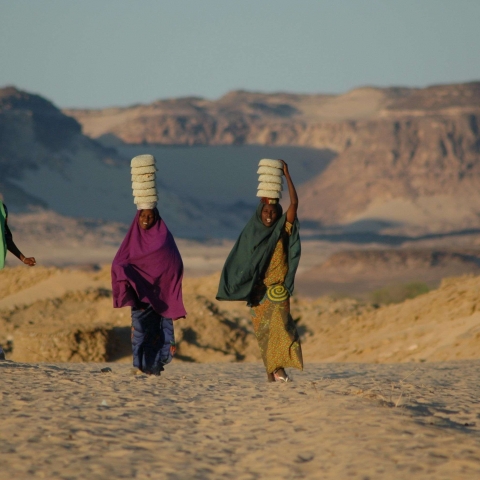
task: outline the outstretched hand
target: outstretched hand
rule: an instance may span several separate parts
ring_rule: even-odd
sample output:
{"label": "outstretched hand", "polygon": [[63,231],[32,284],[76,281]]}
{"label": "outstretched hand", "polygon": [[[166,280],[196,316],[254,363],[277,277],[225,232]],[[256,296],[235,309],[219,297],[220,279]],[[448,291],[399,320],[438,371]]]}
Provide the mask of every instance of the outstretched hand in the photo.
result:
{"label": "outstretched hand", "polygon": [[25,264],[29,266],[34,266],[36,265],[36,261],[34,257],[24,257],[22,261]]}

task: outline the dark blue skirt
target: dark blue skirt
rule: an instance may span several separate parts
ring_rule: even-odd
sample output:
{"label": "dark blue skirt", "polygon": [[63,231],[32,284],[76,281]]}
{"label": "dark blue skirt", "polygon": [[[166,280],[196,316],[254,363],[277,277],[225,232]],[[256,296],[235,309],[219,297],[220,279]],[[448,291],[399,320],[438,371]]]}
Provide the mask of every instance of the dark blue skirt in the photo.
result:
{"label": "dark blue skirt", "polygon": [[159,375],[164,369],[164,365],[170,363],[172,359],[171,346],[175,345],[173,322],[171,318],[165,318],[155,312],[151,306],[143,310],[132,307],[132,327],[131,334],[133,357],[133,365],[145,373]]}

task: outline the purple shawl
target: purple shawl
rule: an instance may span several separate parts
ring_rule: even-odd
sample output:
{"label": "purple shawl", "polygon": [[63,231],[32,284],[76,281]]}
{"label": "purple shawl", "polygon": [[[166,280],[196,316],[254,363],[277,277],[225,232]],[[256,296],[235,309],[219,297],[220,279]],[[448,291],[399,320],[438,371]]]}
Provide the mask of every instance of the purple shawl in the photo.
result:
{"label": "purple shawl", "polygon": [[183,262],[173,237],[156,209],[157,220],[149,230],[144,230],[139,226],[138,221],[140,211],[138,211],[129,230],[118,251],[113,261],[111,271],[114,308],[137,305],[138,300],[150,304],[157,313],[163,317],[176,319],[186,315],[182,297]]}

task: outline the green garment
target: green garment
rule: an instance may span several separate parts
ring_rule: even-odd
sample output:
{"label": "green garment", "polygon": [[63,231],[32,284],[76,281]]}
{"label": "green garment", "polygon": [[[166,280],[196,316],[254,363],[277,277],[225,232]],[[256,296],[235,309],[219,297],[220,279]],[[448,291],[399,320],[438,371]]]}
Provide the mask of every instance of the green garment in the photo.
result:
{"label": "green garment", "polygon": [[[276,224],[270,227],[265,226],[261,220],[261,213],[264,205],[260,203],[256,211],[243,230],[228,257],[223,268],[216,300],[245,300],[249,305],[252,290],[260,275],[266,271],[272,255],[285,225],[286,219],[285,214],[280,217]],[[295,274],[300,260],[301,250],[299,231],[299,223],[296,218],[293,226],[288,245],[288,272],[285,279],[285,286],[291,296],[293,292]]]}
{"label": "green garment", "polygon": [[3,202],[0,201],[0,233],[1,237],[0,242],[0,269],[3,269],[5,265],[5,260],[7,252],[6,239],[6,227],[5,223],[6,219],[6,213],[4,207]]}

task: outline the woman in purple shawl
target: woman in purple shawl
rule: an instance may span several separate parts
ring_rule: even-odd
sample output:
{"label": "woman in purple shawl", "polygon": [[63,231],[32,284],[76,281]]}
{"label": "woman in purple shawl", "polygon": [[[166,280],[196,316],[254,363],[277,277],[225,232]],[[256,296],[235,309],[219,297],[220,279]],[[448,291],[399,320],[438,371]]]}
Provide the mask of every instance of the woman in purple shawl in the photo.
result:
{"label": "woman in purple shawl", "polygon": [[182,298],[183,263],[173,237],[156,208],[139,210],[113,261],[111,271],[114,308],[130,306],[132,311],[132,335],[133,365],[144,373],[159,375],[164,369],[164,365],[171,361],[176,349],[174,336],[173,321],[186,316]]}

